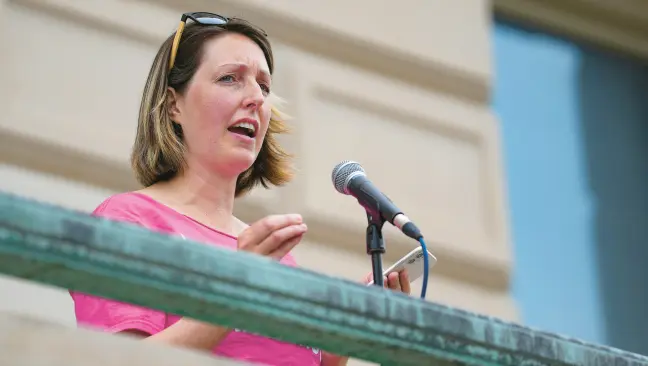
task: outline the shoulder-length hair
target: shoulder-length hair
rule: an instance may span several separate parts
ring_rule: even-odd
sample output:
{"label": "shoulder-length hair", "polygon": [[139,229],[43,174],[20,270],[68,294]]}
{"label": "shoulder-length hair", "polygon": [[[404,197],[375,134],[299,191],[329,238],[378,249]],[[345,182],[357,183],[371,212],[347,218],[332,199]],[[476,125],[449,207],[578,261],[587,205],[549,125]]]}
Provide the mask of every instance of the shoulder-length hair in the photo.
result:
{"label": "shoulder-length hair", "polygon": [[[225,26],[212,26],[190,23],[184,28],[173,67],[169,72],[169,60],[175,33],[171,34],[162,44],[155,57],[144,88],[140,106],[136,136],[131,155],[131,166],[139,183],[146,187],[161,181],[169,180],[182,172],[186,164],[184,156],[186,150],[181,126],[172,121],[169,115],[167,105],[167,91],[169,87],[182,94],[200,65],[202,58],[204,45],[213,38],[228,32],[232,32],[244,35],[256,43],[263,50],[271,75],[274,69],[274,63],[271,45],[264,33],[244,20],[231,19]],[[277,140],[277,135],[287,132],[285,116],[273,105],[268,129],[260,151],[253,165],[239,176],[237,180],[235,193],[237,197],[249,191],[259,183],[266,188],[270,185],[283,185],[292,179],[291,156],[283,150]]]}

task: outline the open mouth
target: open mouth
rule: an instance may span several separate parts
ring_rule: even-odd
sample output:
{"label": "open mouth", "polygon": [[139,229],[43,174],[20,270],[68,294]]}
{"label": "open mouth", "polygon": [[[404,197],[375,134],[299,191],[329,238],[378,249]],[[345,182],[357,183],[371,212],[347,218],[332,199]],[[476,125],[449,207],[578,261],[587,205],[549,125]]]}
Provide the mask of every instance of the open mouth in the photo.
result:
{"label": "open mouth", "polygon": [[238,134],[253,138],[256,136],[256,131],[255,127],[252,123],[242,122],[244,123],[239,123],[232,126],[228,128],[228,131]]}

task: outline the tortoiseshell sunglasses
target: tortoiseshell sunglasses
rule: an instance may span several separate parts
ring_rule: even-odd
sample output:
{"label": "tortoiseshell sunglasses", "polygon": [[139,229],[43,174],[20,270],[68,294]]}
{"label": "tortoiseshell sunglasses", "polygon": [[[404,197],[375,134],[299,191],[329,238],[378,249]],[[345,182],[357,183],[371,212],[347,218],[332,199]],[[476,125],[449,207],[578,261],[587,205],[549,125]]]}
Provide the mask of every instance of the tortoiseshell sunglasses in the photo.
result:
{"label": "tortoiseshell sunglasses", "polygon": [[[197,23],[202,25],[225,26],[230,20],[236,18],[229,18],[218,14],[206,12],[189,12],[183,14],[173,41],[169,64],[169,71],[173,68],[179,45],[181,38],[187,19],[190,19]],[[267,33],[258,27],[254,27],[262,32],[267,38]]]}

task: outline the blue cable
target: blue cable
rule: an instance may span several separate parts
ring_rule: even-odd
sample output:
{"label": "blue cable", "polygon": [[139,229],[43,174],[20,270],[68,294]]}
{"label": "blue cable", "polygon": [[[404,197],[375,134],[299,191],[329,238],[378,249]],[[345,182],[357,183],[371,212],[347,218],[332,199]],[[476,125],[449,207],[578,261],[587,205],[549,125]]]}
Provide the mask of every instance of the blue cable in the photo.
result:
{"label": "blue cable", "polygon": [[428,255],[427,246],[422,236],[420,236],[418,240],[421,246],[424,260],[423,262],[424,270],[423,278],[423,282],[421,290],[421,296],[420,294],[421,299],[425,299],[427,288],[428,281],[429,261]]}

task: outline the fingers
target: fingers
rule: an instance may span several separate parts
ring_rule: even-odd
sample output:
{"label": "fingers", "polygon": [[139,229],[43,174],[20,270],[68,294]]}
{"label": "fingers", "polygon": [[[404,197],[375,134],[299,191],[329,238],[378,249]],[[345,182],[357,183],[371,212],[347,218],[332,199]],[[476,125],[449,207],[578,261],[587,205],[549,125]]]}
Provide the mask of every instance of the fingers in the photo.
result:
{"label": "fingers", "polygon": [[287,215],[270,215],[252,224],[241,236],[245,235],[245,239],[254,243],[260,243],[270,235],[276,231],[291,225],[298,225],[303,222],[301,215],[295,214],[289,214]]}
{"label": "fingers", "polygon": [[288,239],[279,245],[275,250],[267,254],[274,259],[280,260],[294,248],[298,244],[299,244],[303,236],[303,233]]}
{"label": "fingers", "polygon": [[[370,272],[364,277],[363,282],[363,283],[368,285],[370,282],[372,285],[376,285],[373,282],[373,272]],[[388,278],[387,276],[383,276],[383,287],[387,288],[388,286]]]}
{"label": "fingers", "polygon": [[307,227],[303,224],[301,215],[295,214],[287,215],[274,215],[268,216],[254,223],[239,235],[238,240],[239,249],[266,255],[274,251],[286,241],[302,234],[306,232]]}
{"label": "fingers", "polygon": [[[399,272],[393,272],[383,278],[384,283],[383,286],[390,289],[395,291],[402,292],[409,295],[411,292],[411,284],[406,270]],[[365,280],[365,284],[369,282],[371,278],[371,272]]]}
{"label": "fingers", "polygon": [[363,281],[364,284],[369,284],[372,280],[373,282],[373,274],[374,273],[370,272],[365,277]]}
{"label": "fingers", "polygon": [[399,273],[399,278],[402,292],[409,295],[411,292],[411,283],[409,277],[409,276],[406,270],[403,271]]}
{"label": "fingers", "polygon": [[386,283],[388,288],[389,288],[396,291],[400,291],[401,289],[400,278],[399,273],[395,272],[391,273],[390,273],[387,279]]}
{"label": "fingers", "polygon": [[262,241],[257,246],[257,252],[266,255],[274,255],[274,253],[278,251],[277,255],[281,255],[281,252],[287,253],[293,247],[298,243],[302,235],[306,232],[307,228],[305,224],[299,224],[287,226],[272,232]]}

